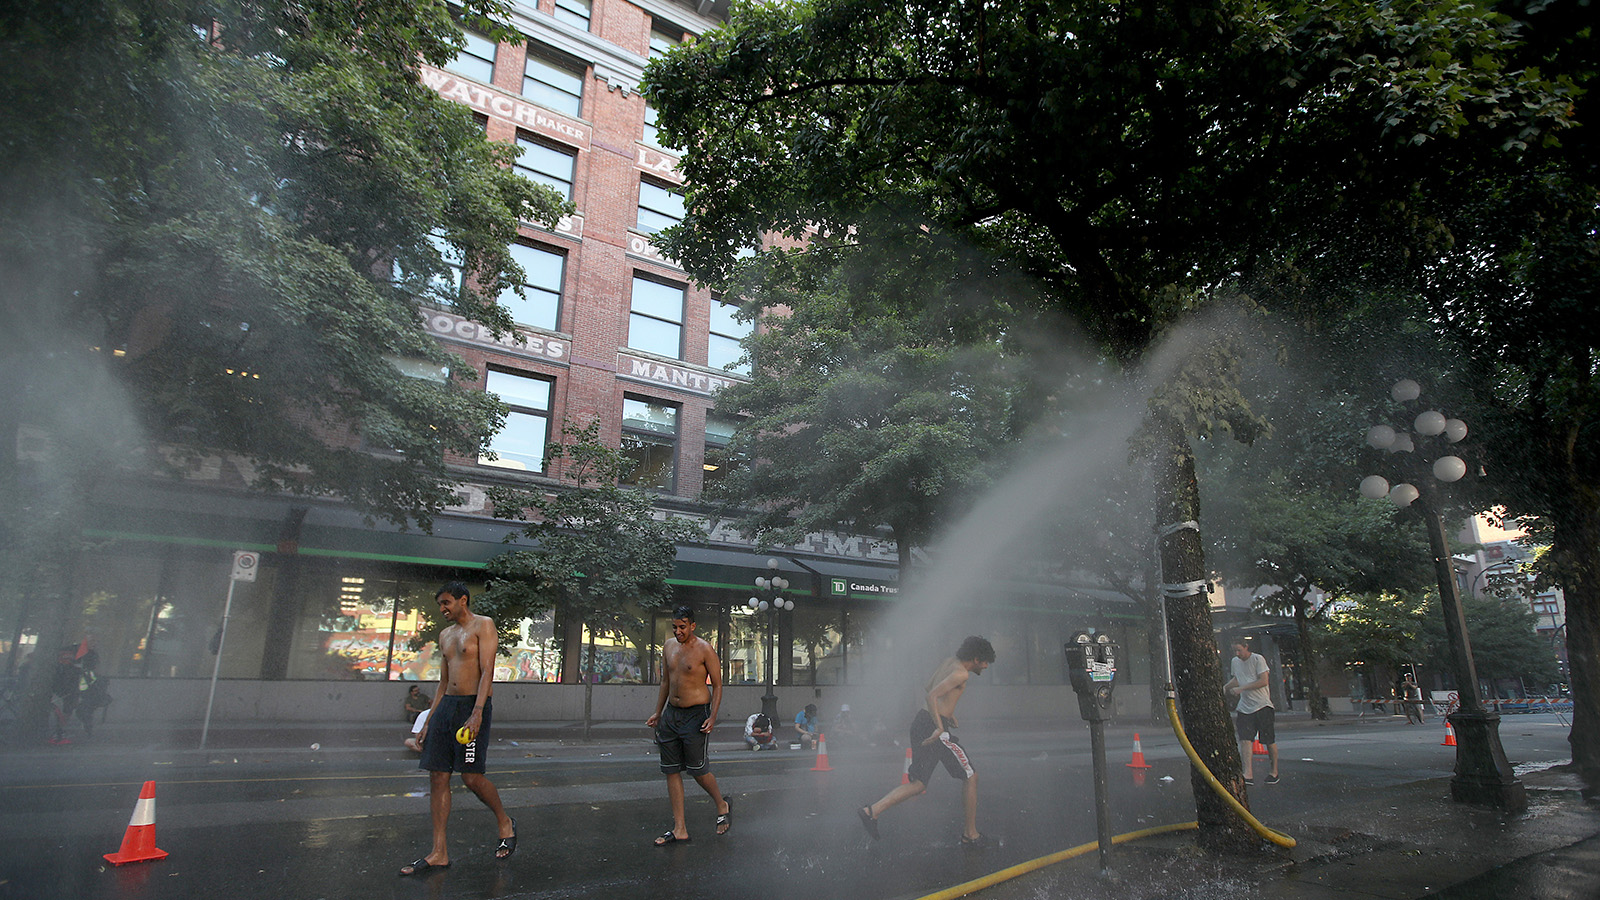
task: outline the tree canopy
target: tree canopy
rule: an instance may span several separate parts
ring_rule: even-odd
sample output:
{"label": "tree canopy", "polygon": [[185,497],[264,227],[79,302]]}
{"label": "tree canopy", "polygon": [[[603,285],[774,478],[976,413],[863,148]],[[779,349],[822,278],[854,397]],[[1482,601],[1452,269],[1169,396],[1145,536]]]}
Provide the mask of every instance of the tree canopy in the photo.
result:
{"label": "tree canopy", "polygon": [[[1120,364],[1140,367],[1164,330],[1189,316],[1226,283],[1273,284],[1285,275],[1282,250],[1364,264],[1373,259],[1372,244],[1341,236],[1355,222],[1361,236],[1416,213],[1405,205],[1421,175],[1446,159],[1544,143],[1572,115],[1572,82],[1519,64],[1514,22],[1472,3],[1247,3],[1234,0],[1147,5],[1095,2],[983,5],[926,0],[888,6],[865,0],[816,0],[793,4],[736,3],[727,25],[651,64],[644,83],[667,143],[688,149],[679,166],[690,184],[683,224],[666,232],[663,249],[704,282],[732,285],[741,249],[775,231],[828,248],[816,265],[835,265],[835,253],[899,243],[907,250],[900,270],[915,271],[929,256],[916,253],[921,233],[960,240],[1036,280],[1046,304],[1079,323],[1095,346]],[[1187,434],[1230,430],[1249,438],[1256,424],[1238,387],[1226,339],[1210,340],[1170,384],[1156,387],[1157,504],[1162,525],[1200,516]],[[1228,780],[1238,776],[1216,683],[1180,675],[1178,690],[1202,754]],[[1211,634],[1204,605],[1190,598],[1171,607],[1178,673],[1210,672]],[[1206,575],[1198,534],[1181,530],[1163,540],[1164,580],[1185,585]],[[1226,813],[1197,791],[1204,836],[1228,829]],[[1328,294],[1295,294],[1302,319],[1327,312]]]}
{"label": "tree canopy", "polygon": [[[443,0],[390,7],[325,0],[193,6],[146,0],[22,5],[0,14],[3,48],[0,198],[0,277],[8,293],[5,357],[18,377],[23,420],[50,427],[82,413],[54,389],[55,373],[29,370],[33,363],[106,372],[146,436],[210,453],[239,453],[254,462],[256,486],[314,494],[334,492],[365,511],[400,522],[422,521],[450,500],[444,451],[476,456],[504,413],[494,396],[459,386],[469,375],[421,328],[419,303],[431,303],[503,329],[511,322],[494,301],[504,287],[522,283],[508,250],[520,220],[552,221],[564,204],[508,169],[508,149],[491,145],[470,113],[419,84],[418,65],[447,63],[463,43],[462,30]],[[505,16],[498,0],[473,0],[459,9],[468,17]]]}

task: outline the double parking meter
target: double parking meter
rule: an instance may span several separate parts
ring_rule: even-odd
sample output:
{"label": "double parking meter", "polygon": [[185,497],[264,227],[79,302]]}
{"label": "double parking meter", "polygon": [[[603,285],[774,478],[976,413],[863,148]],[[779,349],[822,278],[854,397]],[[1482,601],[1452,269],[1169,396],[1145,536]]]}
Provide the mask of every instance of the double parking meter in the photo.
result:
{"label": "double parking meter", "polygon": [[1082,719],[1092,722],[1103,722],[1110,717],[1116,666],[1116,646],[1106,633],[1094,634],[1079,632],[1064,646],[1070,682],[1077,695]]}
{"label": "double parking meter", "polygon": [[1097,828],[1102,876],[1110,876],[1110,851],[1112,844],[1105,756],[1104,723],[1110,716],[1116,668],[1116,647],[1107,633],[1094,634],[1080,630],[1064,645],[1070,682],[1077,695],[1082,717],[1089,725],[1094,776]]}

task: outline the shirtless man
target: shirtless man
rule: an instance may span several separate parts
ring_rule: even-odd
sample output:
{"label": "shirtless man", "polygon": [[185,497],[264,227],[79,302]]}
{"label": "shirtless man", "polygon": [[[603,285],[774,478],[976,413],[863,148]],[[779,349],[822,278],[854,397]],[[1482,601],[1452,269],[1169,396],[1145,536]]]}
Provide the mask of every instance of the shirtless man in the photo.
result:
{"label": "shirtless man", "polygon": [[[428,713],[427,725],[421,739],[422,758],[418,767],[430,772],[430,808],[432,824],[432,851],[401,869],[399,875],[410,876],[450,866],[445,832],[452,804],[450,775],[459,770],[462,781],[495,815],[500,839],[495,852],[496,859],[506,859],[517,849],[516,822],[506,814],[494,784],[485,775],[486,765],[485,752],[492,719],[492,685],[498,638],[493,619],[471,612],[469,591],[458,581],[444,585],[435,596],[442,616],[453,623],[442,629],[439,640],[441,655],[440,684]],[[473,739],[465,744],[458,743],[455,733],[464,726]]]}
{"label": "shirtless man", "polygon": [[977,775],[963,749],[949,730],[958,726],[954,711],[971,675],[980,675],[996,658],[991,643],[981,637],[971,636],[965,639],[954,656],[946,658],[938,667],[927,684],[926,705],[916,713],[909,734],[913,755],[907,783],[896,787],[874,804],[860,808],[858,815],[869,834],[876,840],[879,836],[877,819],[883,811],[926,791],[927,780],[941,761],[952,776],[963,781],[964,826],[961,844],[969,847],[981,845],[982,838],[976,827]]}
{"label": "shirtless man", "polygon": [[655,712],[644,723],[653,729],[660,755],[660,770],[666,775],[674,827],[654,840],[657,847],[690,840],[686,823],[682,774],[686,770],[717,803],[716,834],[725,834],[731,826],[731,809],[708,765],[708,741],[719,711],[722,689],[719,658],[709,643],[695,635],[696,624],[692,608],[686,605],[675,608],[671,624],[675,641],[669,641],[664,649],[664,671]]}

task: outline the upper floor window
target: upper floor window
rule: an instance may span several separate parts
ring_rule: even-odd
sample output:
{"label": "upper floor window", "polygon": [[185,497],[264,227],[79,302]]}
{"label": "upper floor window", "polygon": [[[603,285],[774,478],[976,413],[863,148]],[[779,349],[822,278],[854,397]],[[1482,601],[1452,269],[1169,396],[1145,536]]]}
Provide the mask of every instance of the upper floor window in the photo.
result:
{"label": "upper floor window", "polygon": [[583,72],[573,67],[557,63],[530,52],[527,58],[522,90],[522,94],[535,102],[557,111],[576,117],[581,117],[582,102]]}
{"label": "upper floor window", "polygon": [[706,420],[703,468],[703,492],[712,492],[734,470],[742,463],[741,458],[730,450],[730,444],[738,425],[736,419],[708,413]]}
{"label": "upper floor window", "polygon": [[510,312],[514,321],[520,324],[555,330],[558,324],[561,301],[565,258],[562,254],[527,244],[513,243],[509,249],[513,258],[524,271],[523,296],[519,297],[509,288],[503,291],[497,302]]}
{"label": "upper floor window", "polygon": [[592,0],[555,0],[553,15],[555,19],[588,32],[592,15]]}
{"label": "upper floor window", "polygon": [[486,391],[495,394],[510,407],[504,426],[491,442],[491,448],[496,458],[480,457],[479,464],[528,471],[543,471],[549,432],[549,415],[552,381],[530,375],[489,369],[486,378]]}
{"label": "upper floor window", "polygon": [[678,410],[676,406],[648,399],[625,396],[623,409],[621,452],[633,462],[632,470],[622,478],[622,483],[670,492],[675,491],[675,466],[678,438]]}
{"label": "upper floor window", "polygon": [[497,43],[482,35],[469,30],[465,32],[466,46],[445,68],[449,71],[485,84],[492,83],[493,69],[497,51]]}
{"label": "upper floor window", "polygon": [[425,283],[420,278],[420,273],[406,269],[398,259],[393,265],[393,277],[397,283],[419,293],[424,301],[447,306],[457,301],[460,297],[463,281],[463,255],[457,247],[447,241],[442,233],[431,231],[426,238],[437,254],[443,266],[429,275]]}
{"label": "upper floor window", "polygon": [[685,213],[683,194],[641,178],[639,198],[637,228],[645,233],[653,233],[676,224],[682,220]]}
{"label": "upper floor window", "polygon": [[518,158],[514,165],[515,171],[529,180],[552,187],[568,200],[572,200],[576,156],[574,152],[559,149],[519,136],[517,140]]}
{"label": "upper floor window", "polygon": [[681,286],[676,286],[637,276],[633,280],[633,285],[628,338],[628,347],[676,359],[682,359],[682,324],[684,315],[685,289]]}
{"label": "upper floor window", "polygon": [[683,42],[683,30],[668,23],[657,21],[652,26],[649,42],[648,58],[653,58],[663,55]]}
{"label": "upper floor window", "polygon": [[739,321],[735,316],[739,308],[735,305],[713,299],[711,305],[707,365],[712,368],[721,369],[743,375],[750,375],[750,364],[742,359],[743,351],[741,340],[752,331],[753,324]]}

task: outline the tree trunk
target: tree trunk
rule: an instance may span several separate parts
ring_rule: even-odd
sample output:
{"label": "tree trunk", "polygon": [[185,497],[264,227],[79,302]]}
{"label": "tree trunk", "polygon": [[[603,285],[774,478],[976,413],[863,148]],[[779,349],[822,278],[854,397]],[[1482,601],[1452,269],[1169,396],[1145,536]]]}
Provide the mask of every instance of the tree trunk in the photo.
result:
{"label": "tree trunk", "polygon": [[1306,614],[1306,602],[1303,592],[1294,605],[1294,615],[1300,646],[1300,671],[1306,688],[1308,708],[1313,720],[1324,720],[1328,718],[1328,705],[1320,690],[1320,686],[1316,673],[1316,656],[1309,619]]}
{"label": "tree trunk", "polygon": [[1594,554],[1600,545],[1600,510],[1581,510],[1571,515],[1557,518],[1550,552],[1553,574],[1563,589],[1566,603],[1566,623],[1570,686],[1574,705],[1569,741],[1574,765],[1585,782],[1587,796],[1600,795],[1600,580],[1595,577]]}
{"label": "tree trunk", "polygon": [[[1224,700],[1219,655],[1214,638],[1202,541],[1198,530],[1183,523],[1198,522],[1200,507],[1192,451],[1187,438],[1176,424],[1166,424],[1163,447],[1157,451],[1155,476],[1157,521],[1174,681],[1184,730],[1203,763],[1241,802],[1245,802],[1241,761]],[[1198,843],[1213,850],[1240,851],[1258,849],[1261,840],[1239,819],[1198,773],[1190,773],[1199,827]]]}
{"label": "tree trunk", "polygon": [[592,714],[592,703],[595,667],[595,655],[596,639],[595,630],[592,626],[589,630],[589,639],[587,645],[588,653],[584,668],[584,720],[583,739],[586,743],[591,740]]}

